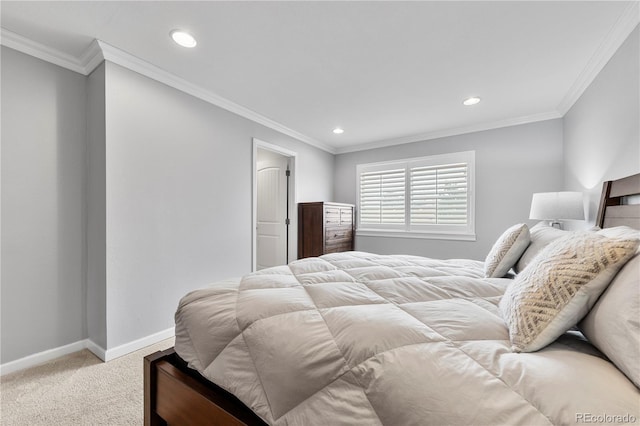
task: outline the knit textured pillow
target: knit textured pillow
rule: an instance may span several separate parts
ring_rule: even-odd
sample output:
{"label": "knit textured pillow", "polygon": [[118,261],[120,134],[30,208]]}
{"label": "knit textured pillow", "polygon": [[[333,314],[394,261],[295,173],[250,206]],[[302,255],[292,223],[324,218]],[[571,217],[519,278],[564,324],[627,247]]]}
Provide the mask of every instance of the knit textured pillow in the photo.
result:
{"label": "knit textured pillow", "polygon": [[532,352],[543,348],[573,326],[585,316],[620,268],[634,255],[640,241],[635,239],[621,239],[607,238],[594,233],[580,232],[558,239],[547,246],[516,278],[508,287],[499,305],[503,317],[508,327],[513,352]]}
{"label": "knit textured pillow", "polygon": [[516,263],[528,246],[530,241],[530,237],[529,230],[526,224],[517,224],[507,229],[499,238],[493,246],[485,260],[485,277],[492,278],[504,277],[507,273]]}

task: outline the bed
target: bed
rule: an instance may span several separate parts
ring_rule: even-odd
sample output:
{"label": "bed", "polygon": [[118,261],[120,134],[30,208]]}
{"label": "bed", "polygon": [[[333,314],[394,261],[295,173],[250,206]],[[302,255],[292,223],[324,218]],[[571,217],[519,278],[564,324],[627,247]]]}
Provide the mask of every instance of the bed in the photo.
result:
{"label": "bed", "polygon": [[[535,424],[634,423],[640,420],[639,342],[637,317],[638,311],[638,243],[633,232],[640,228],[640,205],[628,205],[628,196],[640,193],[640,174],[605,183],[597,223],[603,230],[580,234],[581,244],[617,241],[598,276],[587,282],[590,294],[576,290],[584,302],[577,308],[573,294],[566,303],[573,311],[564,310],[539,332],[534,329],[547,306],[534,305],[535,322],[521,312],[531,294],[517,289],[530,283],[527,277],[547,268],[548,276],[556,276],[559,250],[565,250],[567,236],[552,228],[518,226],[506,231],[497,243],[508,242],[508,251],[500,244],[492,252],[499,260],[489,275],[488,261],[426,259],[415,256],[384,256],[360,252],[338,253],[297,261],[191,292],[182,299],[176,313],[176,347],[145,357],[145,424],[291,425],[296,424]],[[573,325],[580,320],[578,332],[558,324],[558,318]],[[542,262],[538,252],[545,252],[555,261]],[[518,273],[515,278],[504,273],[513,266]],[[598,280],[599,290],[590,288]]]}

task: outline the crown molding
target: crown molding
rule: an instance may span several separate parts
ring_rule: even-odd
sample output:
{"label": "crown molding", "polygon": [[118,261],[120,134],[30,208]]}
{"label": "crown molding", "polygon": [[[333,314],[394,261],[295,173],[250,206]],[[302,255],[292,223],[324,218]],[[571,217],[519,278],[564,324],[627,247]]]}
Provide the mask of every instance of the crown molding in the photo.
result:
{"label": "crown molding", "polygon": [[214,105],[284,134],[310,145],[330,153],[335,154],[334,148],[319,141],[287,127],[256,112],[233,102],[171,73],[137,57],[97,39],[97,41],[104,59],[150,78]]}
{"label": "crown molding", "polygon": [[15,50],[78,73],[84,74],[84,69],[79,59],[73,56],[34,41],[5,29],[0,27],[0,44]]}
{"label": "crown molding", "polygon": [[89,75],[103,60],[102,53],[96,40],[93,41],[80,58],[68,54],[32,40],[0,27],[0,44],[23,53],[83,75]]}
{"label": "crown molding", "polygon": [[556,109],[564,116],[585,91],[632,32],[640,21],[640,2],[632,1],[621,15],[616,23],[606,36],[594,53],[567,93]]}
{"label": "crown molding", "polygon": [[549,112],[513,118],[491,122],[453,128],[403,137],[366,143],[338,148],[336,153],[341,154],[379,148],[437,139],[442,138],[495,129],[503,128],[560,118],[564,115],[557,111]]}
{"label": "crown molding", "polygon": [[105,60],[109,61],[162,83],[245,118],[327,152],[335,154],[334,148],[322,142],[287,127],[258,113],[231,101],[192,83],[137,57],[99,40],[94,40],[82,55],[78,58],[36,42],[5,29],[1,27],[0,44],[34,57],[84,75],[88,75]]}
{"label": "crown molding", "polygon": [[96,69],[104,60],[104,55],[98,40],[94,39],[90,45],[81,56],[80,61],[83,67],[83,74],[88,75]]}

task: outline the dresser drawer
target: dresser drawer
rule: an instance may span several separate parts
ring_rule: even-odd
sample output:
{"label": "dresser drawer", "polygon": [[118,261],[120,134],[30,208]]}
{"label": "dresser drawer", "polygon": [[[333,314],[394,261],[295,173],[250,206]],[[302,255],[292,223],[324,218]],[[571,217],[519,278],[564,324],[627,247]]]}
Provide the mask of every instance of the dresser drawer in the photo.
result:
{"label": "dresser drawer", "polygon": [[340,211],[340,225],[343,226],[352,226],[353,222],[353,210],[350,208],[341,208]]}
{"label": "dresser drawer", "polygon": [[336,244],[344,242],[350,243],[353,237],[353,231],[351,227],[332,227],[326,229],[325,234],[325,240],[327,245],[332,244]]}
{"label": "dresser drawer", "polygon": [[324,216],[325,226],[339,226],[341,221],[341,209],[337,207],[325,207]]}

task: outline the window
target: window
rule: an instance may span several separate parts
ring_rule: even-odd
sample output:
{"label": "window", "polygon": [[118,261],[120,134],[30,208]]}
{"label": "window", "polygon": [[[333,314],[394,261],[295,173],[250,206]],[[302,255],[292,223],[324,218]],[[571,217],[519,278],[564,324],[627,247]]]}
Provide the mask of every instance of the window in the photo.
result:
{"label": "window", "polygon": [[464,152],[372,164],[362,164],[357,166],[358,214],[358,235],[370,235],[475,240],[474,201],[474,179],[475,151]]}

